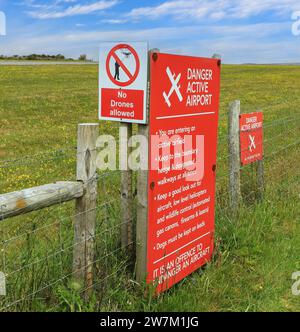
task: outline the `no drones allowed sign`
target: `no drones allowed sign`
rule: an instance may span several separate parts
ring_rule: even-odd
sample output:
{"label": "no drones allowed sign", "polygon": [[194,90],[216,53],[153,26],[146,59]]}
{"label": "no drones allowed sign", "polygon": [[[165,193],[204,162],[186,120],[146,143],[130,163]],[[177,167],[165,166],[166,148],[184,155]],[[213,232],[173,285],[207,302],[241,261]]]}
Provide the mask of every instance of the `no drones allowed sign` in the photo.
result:
{"label": "no drones allowed sign", "polygon": [[100,44],[99,71],[99,120],[105,120],[120,121],[132,123],[137,123],[146,124],[146,119],[147,82],[148,56],[148,44],[145,42],[132,42],[128,43],[122,42],[108,42]]}

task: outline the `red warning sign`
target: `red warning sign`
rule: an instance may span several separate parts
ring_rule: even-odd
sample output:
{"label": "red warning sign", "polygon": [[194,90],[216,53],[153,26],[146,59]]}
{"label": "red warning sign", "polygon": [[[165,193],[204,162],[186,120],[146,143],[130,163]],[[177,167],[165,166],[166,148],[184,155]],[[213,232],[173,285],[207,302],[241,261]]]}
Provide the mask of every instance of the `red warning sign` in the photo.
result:
{"label": "red warning sign", "polygon": [[214,246],[215,194],[218,116],[220,88],[220,62],[214,59],[210,59],[163,54],[158,54],[151,59],[150,100],[150,134],[151,140],[150,151],[148,208],[147,281],[156,285],[158,293],[166,290],[211,260]]}
{"label": "red warning sign", "polygon": [[102,43],[100,48],[99,69],[99,116],[100,120],[105,120],[120,121],[134,123],[146,123],[146,109],[147,87],[148,48],[147,43],[136,42],[134,43]]}
{"label": "red warning sign", "polygon": [[257,113],[243,114],[240,117],[240,138],[241,164],[244,165],[250,164],[259,160],[263,159],[263,112],[255,112]]}

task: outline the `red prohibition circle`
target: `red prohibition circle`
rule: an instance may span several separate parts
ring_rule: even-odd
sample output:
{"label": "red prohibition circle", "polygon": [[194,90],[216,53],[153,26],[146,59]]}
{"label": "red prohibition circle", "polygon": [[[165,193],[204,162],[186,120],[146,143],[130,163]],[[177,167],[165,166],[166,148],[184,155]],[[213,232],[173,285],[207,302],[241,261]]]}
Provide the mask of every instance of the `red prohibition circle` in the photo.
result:
{"label": "red prohibition circle", "polygon": [[[124,87],[129,85],[133,83],[136,79],[139,73],[140,67],[140,63],[138,55],[134,48],[127,44],[118,44],[110,51],[107,57],[106,64],[106,69],[109,79],[115,84],[119,86]],[[125,65],[119,58],[116,54],[116,51],[125,48],[129,50],[133,55],[135,59],[136,63],[136,69],[134,74],[132,75]],[[110,60],[112,56],[113,58],[118,62],[125,73],[129,78],[129,80],[125,82],[120,82],[114,78],[110,71]]]}

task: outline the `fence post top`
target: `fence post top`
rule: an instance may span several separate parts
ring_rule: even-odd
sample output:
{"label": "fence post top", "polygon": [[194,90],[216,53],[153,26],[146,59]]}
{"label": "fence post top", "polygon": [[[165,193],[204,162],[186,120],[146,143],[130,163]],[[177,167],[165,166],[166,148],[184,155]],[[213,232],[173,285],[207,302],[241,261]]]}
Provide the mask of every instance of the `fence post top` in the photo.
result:
{"label": "fence post top", "polygon": [[77,126],[99,126],[99,124],[97,123],[81,123]]}
{"label": "fence post top", "polygon": [[235,100],[231,102],[230,105],[231,106],[240,105],[241,104],[240,100]]}

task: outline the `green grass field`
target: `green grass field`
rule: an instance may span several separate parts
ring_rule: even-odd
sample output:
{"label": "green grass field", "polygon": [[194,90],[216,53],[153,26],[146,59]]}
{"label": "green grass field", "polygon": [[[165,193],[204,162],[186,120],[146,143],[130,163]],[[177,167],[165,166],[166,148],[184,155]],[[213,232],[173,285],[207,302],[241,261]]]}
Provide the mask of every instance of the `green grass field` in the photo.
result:
{"label": "green grass field", "polygon": [[[0,299],[0,309],[12,311],[16,310],[29,311],[43,310],[56,311],[92,310],[187,311],[300,311],[300,298],[292,295],[292,273],[300,270],[300,175],[299,168],[300,110],[300,67],[286,66],[223,66],[220,115],[217,192],[216,251],[214,261],[204,269],[195,273],[158,298],[143,295],[144,288],[133,281],[133,276],[122,253],[109,254],[118,247],[119,197],[119,172],[107,173],[99,179],[99,189],[106,200],[112,200],[109,205],[99,198],[96,253],[105,257],[95,264],[96,276],[95,294],[89,304],[83,304],[78,292],[70,282],[73,229],[72,225],[73,203],[64,204],[20,217],[0,221],[0,271],[7,273],[8,297]],[[77,124],[84,122],[97,122],[97,66],[16,66],[0,67],[1,90],[0,95],[0,126],[1,130],[0,153],[0,192],[3,193],[61,180],[75,180],[75,173]],[[260,203],[255,199],[255,169],[251,165],[242,171],[244,204],[237,216],[232,216],[228,208],[227,153],[227,119],[228,103],[236,99],[241,99],[242,112],[264,111],[265,124],[265,152],[266,192],[264,202]],[[101,122],[101,133],[118,136],[118,124]]]}

